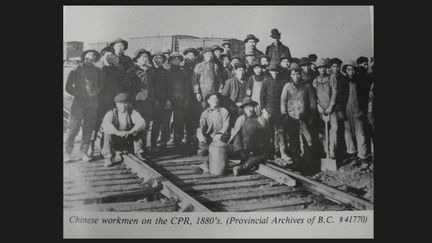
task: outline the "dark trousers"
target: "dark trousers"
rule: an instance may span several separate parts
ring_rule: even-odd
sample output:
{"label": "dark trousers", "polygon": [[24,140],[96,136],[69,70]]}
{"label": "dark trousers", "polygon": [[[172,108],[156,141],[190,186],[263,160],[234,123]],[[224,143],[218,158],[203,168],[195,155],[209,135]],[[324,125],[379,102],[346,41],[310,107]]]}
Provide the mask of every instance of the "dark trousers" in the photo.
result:
{"label": "dark trousers", "polygon": [[240,167],[241,170],[250,171],[248,170],[254,169],[260,164],[266,162],[268,158],[268,154],[263,151],[261,152],[252,152],[244,150],[239,150],[232,153],[231,152],[230,158],[233,159],[237,159],[241,160]]}
{"label": "dark trousers", "polygon": [[197,131],[197,129],[199,125],[199,121],[201,113],[201,104],[195,99],[191,99],[190,106],[187,108],[185,116],[186,135],[186,139],[187,143],[193,143],[198,144]]}
{"label": "dark trousers", "polygon": [[179,100],[174,100],[173,105],[173,119],[174,135],[174,139],[173,139],[175,143],[182,141],[184,137],[186,125],[186,121],[185,116],[186,118],[187,109],[183,101]]}
{"label": "dark trousers", "polygon": [[151,147],[156,147],[158,138],[159,138],[159,133],[161,133],[161,142],[165,144],[169,141],[170,135],[170,122],[172,114],[172,110],[164,110],[164,108],[165,104],[157,106],[156,105],[153,114],[153,121],[151,135]]}
{"label": "dark trousers", "polygon": [[271,149],[270,151],[272,155],[275,151],[276,153],[279,151],[282,153],[286,153],[286,138],[285,140],[286,133],[285,129],[283,125],[283,122],[281,114],[275,113],[276,112],[272,113],[268,112],[270,113],[270,136],[269,136],[271,140]]}
{"label": "dark trousers", "polygon": [[315,172],[320,166],[320,158],[317,147],[319,143],[318,133],[312,124],[307,124],[301,120],[292,118],[288,116],[286,120],[286,129],[288,137],[288,142],[290,147],[291,155],[295,164],[299,164],[301,157],[301,150],[300,137],[301,135],[305,143],[305,151],[304,155],[305,157],[304,162],[305,169],[311,172]]}
{"label": "dark trousers", "polygon": [[91,140],[92,133],[96,124],[97,117],[97,113],[98,105],[96,100],[85,102],[74,100],[72,104],[70,117],[69,119],[68,130],[66,135],[65,144],[65,153],[69,154],[72,153],[76,136],[79,132],[79,131],[82,126],[82,137],[81,146],[80,150],[82,154],[86,154],[89,148]]}
{"label": "dark trousers", "polygon": [[[97,116],[94,128],[92,135],[91,142],[91,149],[92,153],[93,153],[100,128],[103,121],[103,119],[106,113],[110,110],[114,108],[114,102],[106,104],[100,102],[97,111]],[[100,148],[104,147],[103,146],[104,138],[103,139],[104,134],[102,133],[101,132],[102,136],[100,140]]]}
{"label": "dark trousers", "polygon": [[133,145],[134,153],[139,153],[143,152],[144,144],[143,142],[146,137],[146,132],[141,132],[137,133],[136,137],[131,135],[126,138],[117,136],[112,134],[104,134],[104,142],[102,151],[102,155],[106,158],[110,158],[114,155],[116,150],[124,150],[129,151],[132,143]]}

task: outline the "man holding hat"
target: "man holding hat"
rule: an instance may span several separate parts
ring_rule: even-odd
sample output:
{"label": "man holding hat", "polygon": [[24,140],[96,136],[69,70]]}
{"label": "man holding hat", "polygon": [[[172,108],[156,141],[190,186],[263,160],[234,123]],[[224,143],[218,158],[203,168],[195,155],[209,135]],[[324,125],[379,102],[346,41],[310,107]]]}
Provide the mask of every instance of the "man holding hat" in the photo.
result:
{"label": "man holding hat", "polygon": [[368,104],[369,86],[366,82],[362,82],[357,74],[358,70],[358,65],[352,60],[348,60],[342,66],[342,73],[346,74],[340,83],[338,92],[340,101],[341,109],[346,119],[344,120],[345,134],[345,141],[347,148],[348,160],[353,160],[353,165],[360,165],[365,168],[367,168],[370,162],[368,157],[367,144],[365,129]]}
{"label": "man holding hat", "polygon": [[279,70],[278,66],[274,63],[272,63],[269,68],[270,75],[266,76],[265,80],[264,80],[260,95],[261,106],[263,109],[263,113],[269,113],[270,131],[270,138],[274,145],[269,153],[272,155],[275,154],[277,155],[280,154],[281,159],[285,161],[290,162],[291,160],[287,153],[285,137],[286,132],[284,127],[283,120],[281,113],[281,96],[283,88],[287,80],[282,79],[279,74]]}
{"label": "man holding hat", "polygon": [[204,60],[200,63],[195,66],[193,78],[194,90],[194,94],[196,95],[196,99],[202,104],[202,109],[206,108],[206,103],[204,99],[209,93],[218,92],[219,88],[222,83],[220,72],[220,67],[216,64],[215,64],[213,60],[214,58],[212,49],[208,47],[203,49],[203,54]]}
{"label": "man holding hat", "polygon": [[268,119],[262,115],[258,117],[255,112],[255,108],[258,104],[249,97],[245,97],[240,107],[244,112],[244,114],[237,118],[228,143],[233,143],[233,153],[231,157],[240,159],[240,165],[233,167],[233,174],[236,176],[246,173],[258,167],[260,163],[264,163],[268,158],[268,150],[270,143],[268,138],[269,130],[268,132],[269,126]]}
{"label": "man holding hat", "polygon": [[90,161],[92,158],[87,155],[88,150],[90,146],[91,138],[97,120],[98,100],[98,96],[100,92],[103,75],[99,68],[95,67],[94,63],[100,59],[101,55],[96,50],[86,50],[81,55],[81,63],[70,72],[64,89],[71,95],[75,97],[72,104],[70,117],[68,123],[68,128],[65,141],[65,152],[64,161],[70,161],[74,145],[75,138],[82,126],[81,152],[83,161]]}
{"label": "man holding hat", "polygon": [[168,98],[169,92],[167,78],[167,70],[162,66],[166,61],[166,56],[161,52],[155,52],[152,56],[153,67],[151,69],[152,76],[150,80],[150,90],[149,97],[153,102],[153,121],[151,135],[151,149],[153,153],[158,152],[157,141],[159,137],[159,133],[161,133],[161,140],[160,149],[165,149],[168,142],[170,138],[170,121],[172,113],[172,105]]}
{"label": "man holding hat", "polygon": [[[300,135],[302,135],[306,141],[305,155],[309,156],[313,155],[313,146],[318,139],[316,137],[313,128],[313,121],[316,113],[317,103],[314,91],[311,85],[300,77],[302,69],[298,63],[291,63],[290,68],[289,68],[292,81],[285,84],[281,95],[281,114],[284,118],[286,125],[287,132],[293,164],[293,169],[299,169],[301,155]],[[312,163],[316,160],[306,159],[304,166],[304,172],[316,172],[319,168],[318,164]]]}
{"label": "man holding hat", "polygon": [[104,145],[102,150],[102,154],[105,159],[105,166],[108,167],[118,160],[116,157],[116,150],[124,149],[128,144],[133,142],[134,152],[138,158],[145,160],[144,155],[144,143],[146,135],[145,131],[146,123],[145,121],[137,111],[133,109],[127,93],[119,93],[114,99],[116,107],[106,113],[102,123],[102,127],[104,132]]}
{"label": "man holding hat", "polygon": [[281,34],[277,28],[271,30],[271,33],[270,37],[274,39],[273,43],[266,48],[266,52],[265,52],[274,63],[279,63],[282,56],[287,56],[285,57],[291,58],[291,56],[290,49],[286,46],[281,43],[280,38],[281,38]]}
{"label": "man holding hat", "polygon": [[188,98],[192,96],[192,91],[189,84],[188,80],[188,76],[185,70],[180,69],[180,64],[183,60],[183,56],[176,52],[170,53],[169,61],[171,68],[167,72],[167,79],[168,83],[169,97],[168,97],[171,102],[173,110],[174,144],[179,147],[184,145],[182,141],[184,134],[184,130],[186,125],[185,120],[187,111],[189,110],[190,104],[190,99]]}
{"label": "man holding hat", "polygon": [[325,135],[326,133],[324,125],[320,126],[320,134],[322,138],[323,146],[324,149],[327,149],[326,143],[330,145],[328,146],[329,150],[328,152],[331,159],[335,159],[335,153],[337,145],[337,137],[338,123],[335,108],[336,99],[337,95],[337,81],[335,76],[331,76],[327,74],[326,70],[329,65],[325,60],[321,58],[316,61],[316,67],[319,74],[313,81],[313,87],[315,88],[317,96],[317,108],[319,113],[320,121],[325,123],[325,117],[329,118],[330,127],[329,136],[329,141],[326,141]]}
{"label": "man holding hat", "polygon": [[117,55],[119,59],[119,63],[120,69],[124,71],[125,72],[131,67],[134,65],[132,59],[128,56],[124,54],[124,51],[126,51],[128,47],[128,43],[127,41],[120,38],[119,38],[111,42],[109,46],[113,48],[115,52],[115,55]]}
{"label": "man holding hat", "polygon": [[[118,63],[118,58],[115,54],[114,49],[108,46],[101,50],[102,59],[102,68],[101,66],[102,75],[101,90],[98,96],[98,102],[97,121],[94,129],[91,146],[91,150],[88,154],[92,155],[94,151],[94,148],[97,137],[103,118],[107,111],[115,107],[114,98],[119,92],[124,92],[127,90],[126,79],[126,73],[119,68]],[[102,146],[103,138],[101,141],[101,148]]]}
{"label": "man holding hat", "polygon": [[244,41],[245,45],[245,49],[243,54],[245,54],[249,52],[252,52],[254,56],[257,56],[264,55],[264,53],[256,48],[256,46],[259,41],[259,39],[252,34],[248,34]]}

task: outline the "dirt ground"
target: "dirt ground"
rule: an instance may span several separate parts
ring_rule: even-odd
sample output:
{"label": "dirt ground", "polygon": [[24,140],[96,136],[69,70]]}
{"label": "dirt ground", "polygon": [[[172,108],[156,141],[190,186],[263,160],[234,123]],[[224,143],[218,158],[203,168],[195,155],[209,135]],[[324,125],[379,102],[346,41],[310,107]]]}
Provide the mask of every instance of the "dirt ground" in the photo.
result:
{"label": "dirt ground", "polygon": [[321,172],[311,177],[313,179],[323,183],[327,185],[346,192],[358,197],[362,198],[373,203],[374,201],[374,180],[373,169],[371,166],[369,169],[363,170],[359,166],[355,166],[347,164],[339,167],[338,171],[331,171]]}

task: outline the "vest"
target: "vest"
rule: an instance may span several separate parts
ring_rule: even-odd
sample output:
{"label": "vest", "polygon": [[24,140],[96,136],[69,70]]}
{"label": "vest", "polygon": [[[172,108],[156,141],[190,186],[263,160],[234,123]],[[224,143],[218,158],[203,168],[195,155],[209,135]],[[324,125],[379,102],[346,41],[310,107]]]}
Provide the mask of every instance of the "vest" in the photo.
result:
{"label": "vest", "polygon": [[[132,122],[131,117],[132,109],[130,109],[127,111],[126,120],[126,130],[129,131],[135,125]],[[118,129],[119,129],[120,124],[119,122],[119,118],[117,108],[115,108],[112,110],[113,114],[113,118],[112,122],[115,128]]]}

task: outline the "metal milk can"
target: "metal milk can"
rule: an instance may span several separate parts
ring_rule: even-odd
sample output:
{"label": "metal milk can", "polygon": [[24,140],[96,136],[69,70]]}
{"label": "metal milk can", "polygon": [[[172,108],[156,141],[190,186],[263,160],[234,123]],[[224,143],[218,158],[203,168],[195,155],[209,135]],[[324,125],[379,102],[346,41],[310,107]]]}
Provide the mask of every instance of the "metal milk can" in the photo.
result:
{"label": "metal milk can", "polygon": [[228,168],[228,162],[229,164],[228,155],[228,144],[220,140],[214,140],[209,146],[209,173],[213,175],[223,175]]}

